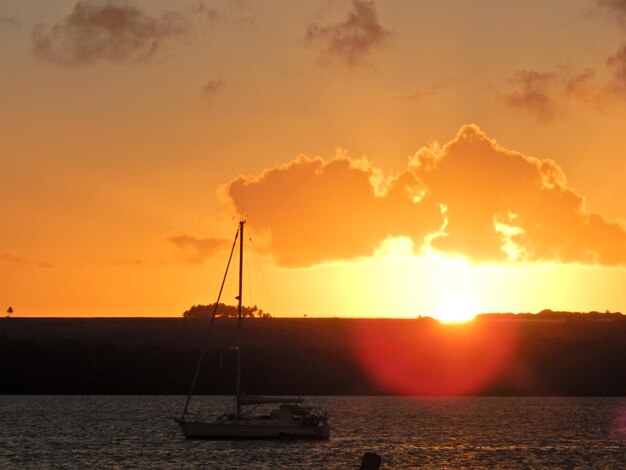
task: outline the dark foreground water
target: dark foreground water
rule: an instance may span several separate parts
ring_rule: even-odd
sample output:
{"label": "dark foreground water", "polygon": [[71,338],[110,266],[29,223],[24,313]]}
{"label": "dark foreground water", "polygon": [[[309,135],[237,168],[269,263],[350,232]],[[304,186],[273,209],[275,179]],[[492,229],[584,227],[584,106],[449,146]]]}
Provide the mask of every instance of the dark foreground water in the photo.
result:
{"label": "dark foreground water", "polygon": [[[386,397],[315,397],[310,402],[328,409],[334,429],[330,442],[224,441],[188,441],[183,438],[174,422],[165,417],[180,414],[185,398],[178,396],[0,396],[0,468],[107,468],[308,469],[357,469],[364,451],[374,451],[381,455],[385,469],[418,468],[626,468],[626,398],[456,398],[434,399]],[[197,397],[193,403],[221,411],[231,402],[223,397]]]}

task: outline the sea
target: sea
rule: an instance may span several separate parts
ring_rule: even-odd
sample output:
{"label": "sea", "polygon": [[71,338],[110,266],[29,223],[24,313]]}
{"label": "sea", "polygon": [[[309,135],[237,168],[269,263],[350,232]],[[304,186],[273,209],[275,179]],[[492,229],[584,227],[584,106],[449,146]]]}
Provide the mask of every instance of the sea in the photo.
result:
{"label": "sea", "polygon": [[[382,458],[382,469],[501,468],[579,468],[610,469],[626,468],[626,398],[506,397],[415,398],[405,397],[309,397],[306,402],[327,409],[332,430],[331,440],[321,442],[281,441],[202,441],[185,439],[172,418],[181,414],[186,396],[8,396],[0,396],[0,469],[358,469],[364,452],[375,452]],[[231,398],[200,396],[192,399],[193,412],[220,413],[232,406]]]}

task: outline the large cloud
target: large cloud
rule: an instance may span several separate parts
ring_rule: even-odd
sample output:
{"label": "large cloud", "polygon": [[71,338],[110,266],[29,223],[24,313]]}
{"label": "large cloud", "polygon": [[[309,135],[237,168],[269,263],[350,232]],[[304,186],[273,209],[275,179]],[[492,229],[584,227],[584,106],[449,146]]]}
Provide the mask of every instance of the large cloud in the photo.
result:
{"label": "large cloud", "polygon": [[365,162],[352,160],[345,157],[338,157],[326,162],[318,158],[301,157],[287,165],[266,171],[258,177],[239,177],[227,185],[227,192],[236,207],[242,209],[254,228],[270,233],[270,248],[280,265],[293,267],[310,265],[326,261],[371,255],[386,237],[407,235],[419,241],[440,226],[442,220],[439,209],[416,204],[412,201],[420,192],[419,184],[411,172],[407,172],[387,182],[379,195],[372,183],[377,173]]}
{"label": "large cloud", "polygon": [[462,126],[456,138],[437,152],[420,151],[412,160],[418,178],[425,184],[427,191],[421,203],[445,204],[445,235],[434,239],[431,246],[442,251],[462,254],[478,261],[496,261],[510,259],[615,265],[626,264],[626,232],[620,225],[609,223],[599,215],[586,212],[583,198],[567,185],[566,177],[559,166],[552,160],[541,160],[505,149],[489,138],[475,125]]}
{"label": "large cloud", "polygon": [[351,66],[366,62],[373,50],[382,46],[387,42],[390,33],[380,24],[374,2],[366,0],[352,0],[352,8],[343,22],[337,24],[325,26],[314,23],[309,26],[306,35],[307,40],[313,43],[321,45],[322,49],[319,62],[326,64],[338,62]]}
{"label": "large cloud", "polygon": [[191,25],[180,13],[174,12],[165,13],[159,18],[149,16],[128,0],[82,0],[76,4],[70,14],[61,21],[50,28],[39,25],[33,30],[32,39],[33,50],[36,56],[63,65],[87,65],[98,61],[119,62],[147,61],[154,57],[167,39],[181,35],[191,30]]}
{"label": "large cloud", "polygon": [[390,178],[383,178],[368,162],[341,156],[326,162],[319,158],[300,157],[286,165],[265,171],[259,176],[238,177],[226,186],[226,192],[235,207],[243,210],[254,228],[269,236],[269,248],[280,265],[290,267],[307,266],[332,260],[371,256],[387,237],[409,236],[418,249],[429,246],[441,252],[459,254],[478,262],[500,262],[513,260],[622,265],[626,264],[626,233],[623,228],[585,210],[583,198],[570,188],[562,171],[554,161],[536,159],[502,148],[474,125],[465,125],[451,142],[440,148],[424,148],[411,158],[407,170]]}

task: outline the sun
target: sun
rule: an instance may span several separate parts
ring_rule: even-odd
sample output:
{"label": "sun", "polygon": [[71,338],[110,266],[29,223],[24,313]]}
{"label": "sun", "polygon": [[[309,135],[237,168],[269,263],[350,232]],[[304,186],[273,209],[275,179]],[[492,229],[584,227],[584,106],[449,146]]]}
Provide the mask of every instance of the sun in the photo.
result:
{"label": "sun", "polygon": [[476,304],[471,297],[463,293],[457,292],[453,292],[447,294],[443,299],[436,310],[434,315],[436,319],[443,323],[464,323],[473,320],[479,312]]}

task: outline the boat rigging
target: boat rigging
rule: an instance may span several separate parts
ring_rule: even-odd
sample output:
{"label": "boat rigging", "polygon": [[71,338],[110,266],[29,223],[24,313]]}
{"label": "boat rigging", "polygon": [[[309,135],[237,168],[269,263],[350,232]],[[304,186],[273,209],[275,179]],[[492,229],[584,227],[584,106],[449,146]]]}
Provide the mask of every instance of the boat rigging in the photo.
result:
{"label": "boat rigging", "polygon": [[[203,346],[181,417],[175,419],[186,438],[205,439],[305,439],[328,440],[330,435],[327,412],[308,406],[301,405],[305,401],[300,397],[270,397],[249,395],[242,392],[242,357],[241,352],[242,340],[243,260],[244,252],[243,245],[245,220],[240,220],[219,292],[209,323],[208,335],[210,335],[234,252],[239,240],[239,267],[237,305],[237,341],[234,347],[236,358],[235,405],[234,413],[227,413],[214,420],[196,420],[188,418],[188,407],[195,388],[207,345]],[[245,406],[262,406],[276,404],[280,406],[264,414],[255,414],[243,411]]]}

